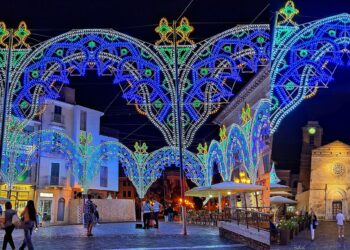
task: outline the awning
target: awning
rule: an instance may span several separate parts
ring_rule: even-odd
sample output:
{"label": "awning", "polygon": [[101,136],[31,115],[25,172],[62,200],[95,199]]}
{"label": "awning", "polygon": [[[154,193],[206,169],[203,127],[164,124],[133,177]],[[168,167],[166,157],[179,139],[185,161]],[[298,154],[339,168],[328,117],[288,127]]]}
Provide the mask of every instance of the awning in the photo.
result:
{"label": "awning", "polygon": [[291,197],[294,195],[290,193],[285,191],[271,191],[270,194],[271,198],[273,196],[278,196]]}
{"label": "awning", "polygon": [[275,197],[270,197],[270,203],[273,204],[294,204],[298,203],[296,201],[285,197],[279,196],[273,196]]}
{"label": "awning", "polygon": [[275,191],[289,191],[290,189],[290,187],[285,185],[277,184],[270,184],[270,189],[272,192]]}

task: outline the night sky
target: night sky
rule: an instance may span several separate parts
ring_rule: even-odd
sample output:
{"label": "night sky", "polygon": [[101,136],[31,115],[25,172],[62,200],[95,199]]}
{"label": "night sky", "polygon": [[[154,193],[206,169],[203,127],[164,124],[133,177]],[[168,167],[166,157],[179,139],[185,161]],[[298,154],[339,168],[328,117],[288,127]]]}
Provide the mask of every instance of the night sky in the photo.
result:
{"label": "night sky", "polygon": [[[158,35],[153,31],[158,24],[160,18],[167,17],[170,21],[178,18],[192,0],[180,0],[172,1],[168,0],[136,1],[132,0],[124,1],[109,0],[97,1],[86,0],[52,1],[42,0],[40,1],[7,1],[1,3],[0,19],[6,22],[8,27],[16,27],[21,20],[25,20],[32,33],[29,42],[33,45],[39,42],[72,29],[83,28],[111,28],[143,40],[153,43],[158,39]],[[146,141],[151,151],[165,145],[163,137],[154,125],[144,116],[140,116],[135,110],[134,105],[127,105],[122,97],[119,87],[111,84],[112,80],[108,77],[98,78],[95,72],[88,72],[86,77],[71,77],[71,87],[76,88],[76,98],[78,104],[104,111],[105,115],[102,119],[102,126],[111,127],[119,130],[119,139],[126,145],[131,148],[135,141]],[[222,0],[218,1],[206,0],[194,0],[184,14],[190,21],[195,28],[191,38],[195,41],[199,41],[240,24],[259,23],[268,23],[270,15],[268,0]],[[209,141],[218,135],[218,127],[210,123],[210,119],[197,134],[194,145],[205,140]]]}
{"label": "night sky", "polygon": [[[350,116],[348,115],[350,106],[350,67],[338,67],[334,76],[334,81],[328,84],[329,89],[320,89],[316,96],[303,102],[283,120],[274,136],[273,143],[272,160],[277,161],[277,168],[286,169],[292,169],[294,173],[298,171],[302,139],[302,128],[310,120],[318,121],[323,129],[323,145],[336,140],[340,140],[346,143],[350,144],[350,129],[349,131]],[[346,0],[318,1],[310,1],[296,0],[295,3],[300,12],[296,19],[297,23],[303,23],[330,16],[346,12],[350,14],[350,1]],[[281,1],[271,1],[271,13],[279,9]]]}
{"label": "night sky", "polygon": [[[177,19],[191,0],[115,1],[110,0],[98,1],[85,0],[65,1],[42,1],[8,1],[1,3],[0,19],[6,22],[8,27],[16,27],[21,20],[25,20],[32,33],[29,42],[33,45],[69,30],[80,28],[112,28],[116,30],[152,43],[158,39],[158,35],[154,31],[160,18],[164,16],[170,20]],[[277,161],[279,168],[298,170],[301,142],[301,127],[305,125],[308,120],[318,120],[324,129],[324,144],[339,139],[350,144],[350,132],[347,125],[350,119],[347,113],[350,102],[349,96],[350,92],[350,69],[338,68],[334,76],[335,80],[329,84],[329,89],[321,89],[315,98],[303,102],[300,106],[284,119],[274,137],[272,159]],[[111,84],[111,79],[107,77],[99,78],[95,72],[88,72],[86,77],[71,77],[71,86],[77,90],[77,102],[82,105],[97,109],[105,112],[102,122],[103,126],[111,127],[119,130],[119,139],[130,148],[136,140],[147,141],[151,151],[165,145],[162,135],[145,117],[137,114],[133,105],[126,105],[119,88]],[[184,14],[196,28],[191,39],[199,41],[230,28],[238,24],[261,23],[272,23],[274,13],[286,2],[279,0],[220,0],[216,1],[208,0],[194,0]],[[350,13],[350,0],[329,0],[314,1],[296,0],[295,4],[301,13],[295,18],[298,23],[302,23],[345,12]],[[218,127],[210,122],[213,116],[199,131],[192,145],[218,137]]]}

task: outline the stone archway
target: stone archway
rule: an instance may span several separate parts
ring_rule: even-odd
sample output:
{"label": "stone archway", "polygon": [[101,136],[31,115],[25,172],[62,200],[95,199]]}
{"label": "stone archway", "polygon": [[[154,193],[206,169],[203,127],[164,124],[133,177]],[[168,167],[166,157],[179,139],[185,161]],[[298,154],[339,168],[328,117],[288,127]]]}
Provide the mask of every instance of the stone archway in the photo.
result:
{"label": "stone archway", "polygon": [[344,215],[346,219],[349,218],[349,214],[348,207],[349,209],[348,202],[346,192],[346,191],[341,188],[333,188],[327,192],[326,195],[326,210],[325,219],[328,220],[334,220],[337,212],[337,210],[341,208]]}

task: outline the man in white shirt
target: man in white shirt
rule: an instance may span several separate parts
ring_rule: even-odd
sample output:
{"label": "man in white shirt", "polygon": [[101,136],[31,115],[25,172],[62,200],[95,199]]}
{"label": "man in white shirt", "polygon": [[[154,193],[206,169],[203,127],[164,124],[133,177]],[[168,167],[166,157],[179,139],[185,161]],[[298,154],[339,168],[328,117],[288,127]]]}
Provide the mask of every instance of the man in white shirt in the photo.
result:
{"label": "man in white shirt", "polygon": [[147,199],[143,205],[142,209],[143,213],[144,229],[149,229],[150,217],[152,209],[152,205],[151,205],[149,200]]}
{"label": "man in white shirt", "polygon": [[340,238],[340,237],[344,238],[344,219],[345,221],[344,215],[343,215],[341,210],[338,210],[338,214],[336,216],[336,220],[338,228],[338,238]]}
{"label": "man in white shirt", "polygon": [[155,222],[155,226],[153,227],[157,228],[159,227],[158,218],[159,213],[162,205],[156,200],[152,200],[153,204],[153,213]]}

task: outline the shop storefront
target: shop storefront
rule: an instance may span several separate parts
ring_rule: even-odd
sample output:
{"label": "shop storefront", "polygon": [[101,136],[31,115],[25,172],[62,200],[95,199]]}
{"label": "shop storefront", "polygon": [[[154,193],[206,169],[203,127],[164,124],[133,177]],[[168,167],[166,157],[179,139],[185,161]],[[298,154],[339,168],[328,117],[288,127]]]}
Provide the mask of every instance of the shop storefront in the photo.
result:
{"label": "shop storefront", "polygon": [[[28,200],[33,200],[34,198],[34,191],[31,185],[22,184],[18,184],[13,186],[10,197],[13,208],[19,212],[20,213],[23,211],[26,205]],[[0,197],[7,198],[7,186],[8,185],[4,184],[0,186]]]}
{"label": "shop storefront", "polygon": [[41,192],[39,193],[38,208],[38,213],[39,213],[41,217],[43,222],[50,222],[51,220],[52,213],[53,197],[53,193],[47,192]]}

